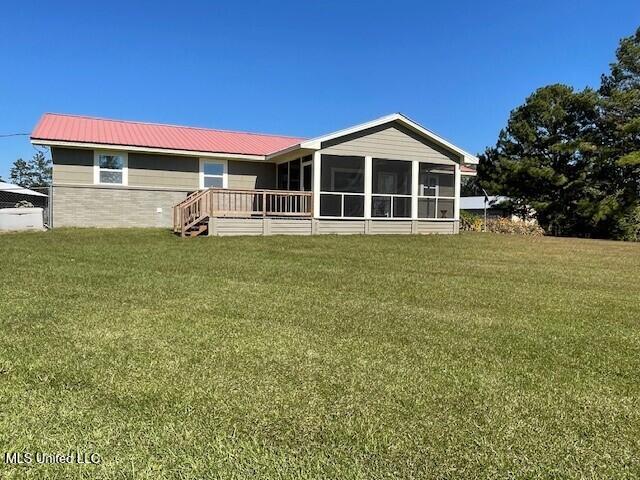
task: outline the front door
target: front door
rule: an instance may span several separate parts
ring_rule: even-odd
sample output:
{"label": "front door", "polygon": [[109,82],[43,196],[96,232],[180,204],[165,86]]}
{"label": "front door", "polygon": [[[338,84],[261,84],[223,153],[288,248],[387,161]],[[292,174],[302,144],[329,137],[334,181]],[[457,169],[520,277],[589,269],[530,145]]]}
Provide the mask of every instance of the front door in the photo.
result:
{"label": "front door", "polygon": [[302,163],[302,179],[301,186],[302,191],[312,191],[312,163],[313,162],[310,161]]}

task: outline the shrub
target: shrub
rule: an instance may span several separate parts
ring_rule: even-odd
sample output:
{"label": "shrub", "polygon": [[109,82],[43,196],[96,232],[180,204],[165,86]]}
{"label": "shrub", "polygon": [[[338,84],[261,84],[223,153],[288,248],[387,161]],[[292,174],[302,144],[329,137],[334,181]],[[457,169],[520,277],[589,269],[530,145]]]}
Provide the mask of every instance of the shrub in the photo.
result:
{"label": "shrub", "polygon": [[520,220],[513,220],[506,218],[499,218],[497,219],[489,219],[487,222],[487,231],[494,233],[527,235],[532,236],[544,236],[544,230],[535,222],[527,222]]}
{"label": "shrub", "polygon": [[629,213],[625,215],[623,219],[619,221],[618,226],[620,231],[617,235],[618,239],[629,241],[640,241],[640,206],[638,206]]}
{"label": "shrub", "polygon": [[[493,233],[526,235],[533,236],[544,236],[544,230],[535,222],[527,222],[520,220],[514,220],[507,218],[491,218],[487,220],[486,231]],[[480,232],[484,231],[484,221],[483,217],[466,212],[461,211],[460,220],[460,229],[464,231],[469,231]]]}
{"label": "shrub", "polygon": [[482,227],[482,218],[477,215],[468,212],[461,209],[460,214],[460,229],[464,231],[482,231],[475,228],[477,223],[480,222],[480,227]]}

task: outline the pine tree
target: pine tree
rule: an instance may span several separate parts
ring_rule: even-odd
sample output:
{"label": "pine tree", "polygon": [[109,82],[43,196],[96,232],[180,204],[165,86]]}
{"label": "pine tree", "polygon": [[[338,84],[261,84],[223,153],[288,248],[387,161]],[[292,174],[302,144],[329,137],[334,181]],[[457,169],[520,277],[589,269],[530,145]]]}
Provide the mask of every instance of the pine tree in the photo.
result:
{"label": "pine tree", "polygon": [[47,186],[51,185],[52,175],[52,170],[51,161],[41,152],[37,152],[32,159],[27,162],[20,158],[16,160],[10,170],[10,182],[27,188]]}
{"label": "pine tree", "polygon": [[580,211],[580,205],[589,202],[587,197],[603,195],[598,185],[592,184],[589,191],[584,187],[589,183],[594,158],[596,131],[595,123],[598,113],[596,92],[588,89],[582,92],[574,92],[572,88],[565,85],[552,85],[539,89],[525,100],[525,104],[512,111],[506,128],[501,131],[496,146],[488,149],[480,157],[478,172],[481,186],[489,192],[510,197],[511,208],[522,213],[532,208],[536,213],[539,223],[548,233],[564,235],[590,235],[590,219]]}
{"label": "pine tree", "polygon": [[37,152],[29,162],[29,167],[31,171],[31,187],[42,186],[48,186],[51,184],[52,176],[52,170],[51,161],[45,157],[45,155],[41,152]]}
{"label": "pine tree", "polygon": [[616,201],[618,207],[610,219],[608,227],[615,238],[640,240],[640,27],[634,35],[622,39],[616,52],[616,62],[612,63],[609,75],[603,75],[600,90],[602,106],[602,115],[599,122],[601,149],[601,155],[598,173],[610,183],[613,197]]}
{"label": "pine tree", "polygon": [[31,169],[28,163],[21,158],[20,158],[15,161],[10,170],[10,182],[24,187],[31,187],[32,173]]}

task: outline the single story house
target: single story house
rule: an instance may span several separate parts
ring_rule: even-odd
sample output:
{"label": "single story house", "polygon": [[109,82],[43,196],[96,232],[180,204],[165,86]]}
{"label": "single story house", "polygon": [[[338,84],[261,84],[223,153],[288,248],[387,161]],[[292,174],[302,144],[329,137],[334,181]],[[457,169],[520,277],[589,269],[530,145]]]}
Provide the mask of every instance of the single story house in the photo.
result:
{"label": "single story house", "polygon": [[459,229],[460,185],[461,166],[478,163],[477,158],[401,114],[394,114],[312,139],[106,119],[49,113],[43,115],[31,135],[33,145],[50,147],[53,164],[53,226],[108,227],[171,227],[183,236],[205,233],[212,235],[358,233],[457,233]]}

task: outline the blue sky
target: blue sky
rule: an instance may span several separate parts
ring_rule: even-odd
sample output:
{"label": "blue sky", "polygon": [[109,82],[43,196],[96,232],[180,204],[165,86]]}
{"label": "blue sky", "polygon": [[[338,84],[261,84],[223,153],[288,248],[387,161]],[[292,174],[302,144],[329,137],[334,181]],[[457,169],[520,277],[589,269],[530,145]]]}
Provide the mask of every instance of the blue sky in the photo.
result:
{"label": "blue sky", "polygon": [[[640,24],[639,1],[512,1],[494,2],[322,1],[222,2],[218,1],[142,2],[112,0],[107,2],[7,2],[0,17],[0,134],[30,132],[42,113],[47,111],[248,131],[313,136],[399,111],[475,154],[494,142],[510,111],[537,87],[560,81],[579,88],[598,85],[600,74],[607,71],[619,38],[630,35]],[[9,166],[17,157],[30,158],[34,152],[26,137],[0,138],[0,176],[8,177]]]}

